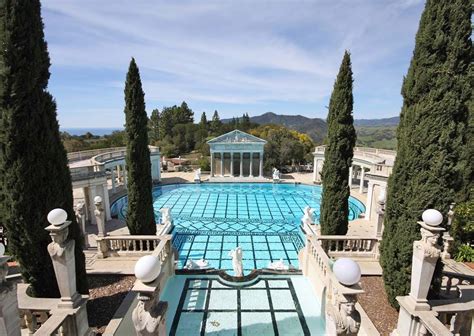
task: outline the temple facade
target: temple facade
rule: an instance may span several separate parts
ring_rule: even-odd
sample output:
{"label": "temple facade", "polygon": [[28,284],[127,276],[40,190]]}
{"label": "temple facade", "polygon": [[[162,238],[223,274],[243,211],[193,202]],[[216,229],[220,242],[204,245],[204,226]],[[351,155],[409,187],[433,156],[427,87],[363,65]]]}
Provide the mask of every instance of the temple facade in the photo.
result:
{"label": "temple facade", "polygon": [[217,137],[208,141],[210,147],[211,159],[211,177],[217,176],[222,177],[263,177],[263,168],[264,146],[267,141],[239,130],[235,130]]}

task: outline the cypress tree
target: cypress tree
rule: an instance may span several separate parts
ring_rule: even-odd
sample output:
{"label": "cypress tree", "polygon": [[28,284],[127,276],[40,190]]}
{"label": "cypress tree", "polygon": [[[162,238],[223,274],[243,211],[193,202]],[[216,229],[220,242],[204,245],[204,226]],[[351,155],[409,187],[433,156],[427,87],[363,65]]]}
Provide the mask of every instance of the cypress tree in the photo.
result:
{"label": "cypress tree", "polygon": [[221,131],[222,125],[222,121],[221,121],[217,110],[215,110],[210,123],[209,127],[209,131],[213,134],[215,135]]}
{"label": "cypress tree", "polygon": [[60,138],[59,127],[56,117],[56,105],[53,98],[47,89],[50,62],[44,35],[39,1],[10,0],[2,2],[0,10],[0,38],[2,47],[0,53],[0,222],[6,227],[9,245],[8,250],[20,264],[22,276],[30,285],[30,294],[39,297],[59,297],[59,292],[47,246],[51,241],[48,232],[43,229],[49,225],[46,218],[49,211],[57,207],[65,209],[72,223],[69,228],[69,238],[75,240],[75,252],[77,289],[82,293],[87,294],[88,290],[83,249],[83,237],[74,215],[71,178],[68,167],[67,155]]}
{"label": "cypress tree", "polygon": [[352,95],[353,82],[351,66],[350,54],[346,51],[343,58],[330,100],[328,116],[327,120],[328,126],[328,143],[326,147],[324,165],[322,171],[322,181],[323,187],[320,217],[321,233],[325,235],[342,235],[347,234],[349,209],[348,200],[350,193],[348,182],[349,169],[352,163],[353,154],[353,150],[356,140],[356,133],[353,124],[353,93]]}
{"label": "cypress tree", "polygon": [[144,94],[140,77],[139,70],[134,59],[132,57],[126,79],[125,90],[125,108],[127,144],[126,163],[127,167],[128,181],[127,187],[128,191],[128,207],[126,221],[128,227],[131,235],[148,235],[156,233],[155,221],[153,208],[151,168],[150,155],[148,145],[147,124],[148,120],[145,108]]}
{"label": "cypress tree", "polygon": [[[471,8],[470,0],[453,0],[447,1],[427,0],[416,37],[416,43],[410,66],[402,87],[403,104],[397,134],[397,155],[392,174],[389,179],[381,259],[385,287],[391,304],[397,307],[396,296],[405,295],[409,292],[413,242],[420,238],[418,221],[425,209],[434,208],[446,215],[449,206],[462,186],[462,177],[461,152],[465,143],[468,114],[468,104],[471,97],[472,87],[470,81],[472,77]],[[439,279],[435,276],[433,284],[437,284]]]}

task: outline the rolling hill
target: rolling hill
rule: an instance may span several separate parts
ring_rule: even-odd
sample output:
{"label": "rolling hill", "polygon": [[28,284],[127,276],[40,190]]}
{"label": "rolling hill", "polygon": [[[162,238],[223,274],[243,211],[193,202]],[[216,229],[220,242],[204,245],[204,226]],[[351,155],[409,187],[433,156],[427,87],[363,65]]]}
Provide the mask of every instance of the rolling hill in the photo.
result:
{"label": "rolling hill", "polygon": [[[356,119],[354,122],[358,136],[358,145],[392,149],[396,146],[395,129],[399,122],[399,116],[395,117],[378,119]],[[327,125],[326,121],[320,118],[310,118],[299,115],[280,115],[272,112],[268,112],[261,115],[250,117],[251,122],[262,125],[271,124],[283,125],[299,132],[308,134],[316,144],[321,144],[326,136],[327,130]],[[222,122],[229,122],[233,119],[223,119]]]}

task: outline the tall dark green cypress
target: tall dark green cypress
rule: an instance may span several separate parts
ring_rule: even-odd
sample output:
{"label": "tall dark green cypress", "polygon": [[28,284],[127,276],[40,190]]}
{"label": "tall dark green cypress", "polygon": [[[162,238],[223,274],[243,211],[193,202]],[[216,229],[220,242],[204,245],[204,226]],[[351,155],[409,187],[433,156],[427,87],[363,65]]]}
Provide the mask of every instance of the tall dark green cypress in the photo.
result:
{"label": "tall dark green cypress", "polygon": [[48,232],[43,229],[49,225],[46,218],[49,211],[59,207],[65,209],[72,223],[69,228],[69,237],[75,240],[75,254],[78,291],[88,293],[83,246],[83,237],[74,215],[71,178],[67,164],[67,156],[59,135],[59,127],[56,117],[56,104],[47,89],[50,62],[44,35],[39,1],[6,0],[1,3],[0,14],[0,40],[2,47],[0,53],[0,222],[6,227],[9,240],[8,250],[18,260],[24,280],[31,284],[30,294],[40,297],[59,297],[59,292],[47,246],[51,241]]}
{"label": "tall dark green cypress", "polygon": [[150,155],[148,145],[147,124],[148,120],[145,108],[144,94],[140,77],[139,70],[134,59],[132,57],[126,79],[125,88],[125,107],[127,146],[126,160],[128,179],[128,207],[126,221],[131,235],[148,235],[156,233],[155,221],[153,208],[151,168]]}
{"label": "tall dark green cypress", "polygon": [[350,193],[348,182],[349,168],[351,167],[353,155],[353,150],[356,140],[356,133],[353,124],[353,96],[352,92],[353,86],[353,81],[351,65],[350,54],[346,51],[343,58],[330,101],[327,121],[328,125],[328,143],[326,147],[324,165],[322,171],[322,183],[323,187],[320,217],[321,233],[327,235],[343,235],[347,233],[348,227],[348,217],[349,213],[348,200]]}
{"label": "tall dark green cypress", "polygon": [[385,226],[383,235],[381,261],[385,286],[391,304],[397,307],[396,296],[405,295],[409,292],[411,271],[412,245],[414,241],[420,238],[418,221],[425,209],[434,208],[446,215],[450,203],[455,200],[456,194],[462,187],[462,174],[461,153],[466,140],[468,106],[472,91],[472,66],[471,19],[471,6],[469,0],[427,0],[416,37],[416,43],[410,66],[402,88],[403,104],[397,134],[397,155],[392,174],[389,180],[386,209]]}

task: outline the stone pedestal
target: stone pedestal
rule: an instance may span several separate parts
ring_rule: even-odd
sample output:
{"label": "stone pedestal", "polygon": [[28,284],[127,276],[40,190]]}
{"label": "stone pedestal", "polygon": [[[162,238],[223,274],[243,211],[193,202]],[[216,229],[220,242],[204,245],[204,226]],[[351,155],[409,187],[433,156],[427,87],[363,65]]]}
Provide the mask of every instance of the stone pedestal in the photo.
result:
{"label": "stone pedestal", "polygon": [[404,335],[409,336],[422,334],[424,327],[420,322],[418,316],[421,312],[425,312],[431,309],[427,299],[428,292],[430,287],[436,264],[441,252],[441,248],[436,243],[443,228],[438,227],[440,222],[429,225],[424,222],[419,222],[422,239],[413,243],[413,250],[410,291],[409,296],[397,297],[400,307],[399,317],[397,327],[391,335]]}
{"label": "stone pedestal", "polygon": [[10,257],[4,256],[0,256],[0,335],[11,336],[21,336],[21,330],[18,306],[16,284],[7,282],[5,278],[8,272],[8,267],[7,262]]}
{"label": "stone pedestal", "polygon": [[60,302],[57,307],[74,308],[78,307],[81,301],[81,296],[77,293],[74,250],[75,244],[74,240],[67,240],[68,228],[71,222],[67,221],[59,225],[51,225],[45,228],[50,234],[53,242],[48,245],[48,251],[51,257],[61,296]]}

